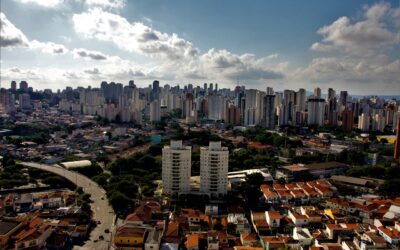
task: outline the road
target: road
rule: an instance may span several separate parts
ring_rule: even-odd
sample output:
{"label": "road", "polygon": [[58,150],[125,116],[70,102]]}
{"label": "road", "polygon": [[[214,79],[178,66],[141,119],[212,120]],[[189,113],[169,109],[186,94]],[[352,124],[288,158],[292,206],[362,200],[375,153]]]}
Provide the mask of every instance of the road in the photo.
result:
{"label": "road", "polygon": [[[93,212],[93,220],[101,222],[91,232],[89,240],[87,240],[83,246],[74,248],[75,249],[97,249],[102,250],[109,249],[111,245],[110,242],[112,237],[111,233],[104,233],[105,229],[109,229],[110,232],[115,232],[115,227],[114,222],[115,216],[114,212],[111,206],[110,206],[106,197],[105,190],[98,185],[93,181],[85,176],[65,169],[56,165],[48,165],[29,162],[21,162],[20,164],[27,167],[31,167],[54,173],[69,180],[74,183],[74,184],[83,188],[84,192],[90,194],[93,201],[91,205]],[[103,235],[104,240],[99,240],[99,235]]]}

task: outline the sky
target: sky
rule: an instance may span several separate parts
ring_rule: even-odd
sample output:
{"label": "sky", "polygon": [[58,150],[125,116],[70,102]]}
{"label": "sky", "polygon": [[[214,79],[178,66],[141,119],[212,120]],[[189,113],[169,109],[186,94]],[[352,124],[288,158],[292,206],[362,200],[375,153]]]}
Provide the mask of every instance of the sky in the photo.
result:
{"label": "sky", "polygon": [[161,84],[182,85],[190,83],[201,86],[205,83],[218,83],[220,88],[227,87],[232,88],[238,85],[265,90],[268,85],[276,90],[305,88],[309,90],[319,86],[324,92],[331,87],[338,91],[347,89],[351,94],[370,95],[400,95],[400,1],[351,1],[343,0],[275,1],[207,0],[201,1],[185,0],[2,0],[0,17],[1,53],[0,62],[1,86],[8,88],[12,80],[25,80],[36,89],[62,89],[66,87],[89,86],[98,87],[102,81],[127,83],[132,79],[140,87],[147,86],[157,79]]}

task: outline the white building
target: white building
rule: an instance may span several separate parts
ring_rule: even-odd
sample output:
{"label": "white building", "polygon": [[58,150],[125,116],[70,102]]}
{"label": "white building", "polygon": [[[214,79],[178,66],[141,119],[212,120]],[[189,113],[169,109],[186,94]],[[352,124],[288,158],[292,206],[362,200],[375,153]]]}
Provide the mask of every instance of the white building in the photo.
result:
{"label": "white building", "polygon": [[364,113],[359,116],[358,127],[361,131],[369,131],[370,121],[370,116],[367,114]]}
{"label": "white building", "polygon": [[150,121],[160,121],[161,117],[160,112],[160,105],[158,100],[156,100],[150,103]]}
{"label": "white building", "polygon": [[201,180],[200,191],[203,193],[209,194],[214,197],[224,195],[227,193],[228,178],[227,178],[229,158],[229,152],[227,147],[222,147],[220,141],[218,142],[210,142],[208,147],[201,147],[200,164],[200,182]]}
{"label": "white building", "polygon": [[188,193],[190,190],[191,162],[191,146],[183,146],[182,141],[171,141],[171,146],[164,146],[162,153],[162,174],[163,192],[170,195],[182,193]]}
{"label": "white building", "polygon": [[372,131],[378,131],[383,132],[385,128],[385,120],[383,116],[384,115],[379,114],[375,114],[373,117],[372,124]]}

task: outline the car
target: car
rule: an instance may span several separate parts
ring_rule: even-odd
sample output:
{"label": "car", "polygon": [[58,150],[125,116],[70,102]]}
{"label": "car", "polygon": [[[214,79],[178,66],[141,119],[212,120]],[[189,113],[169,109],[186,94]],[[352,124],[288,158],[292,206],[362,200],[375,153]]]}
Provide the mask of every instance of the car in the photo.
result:
{"label": "car", "polygon": [[104,232],[106,233],[110,233],[109,229],[105,229]]}

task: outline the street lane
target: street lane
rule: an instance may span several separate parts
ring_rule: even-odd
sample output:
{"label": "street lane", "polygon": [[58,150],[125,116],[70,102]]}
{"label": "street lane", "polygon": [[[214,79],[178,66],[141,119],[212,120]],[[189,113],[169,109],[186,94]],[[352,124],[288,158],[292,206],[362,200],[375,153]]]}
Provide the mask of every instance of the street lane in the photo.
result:
{"label": "street lane", "polygon": [[[105,190],[95,182],[85,176],[75,172],[73,172],[56,165],[50,165],[28,162],[19,162],[23,166],[35,168],[54,173],[69,180],[74,183],[74,184],[83,188],[84,192],[90,194],[93,201],[91,204],[91,208],[93,212],[93,220],[101,222],[92,231],[90,235],[90,239],[85,242],[84,246],[80,247],[78,246],[73,249],[109,249],[112,244],[110,244],[112,237],[111,233],[105,233],[106,228],[113,233],[115,228],[114,222],[115,216],[114,212],[107,199]],[[103,235],[104,240],[99,240],[99,235]]]}

